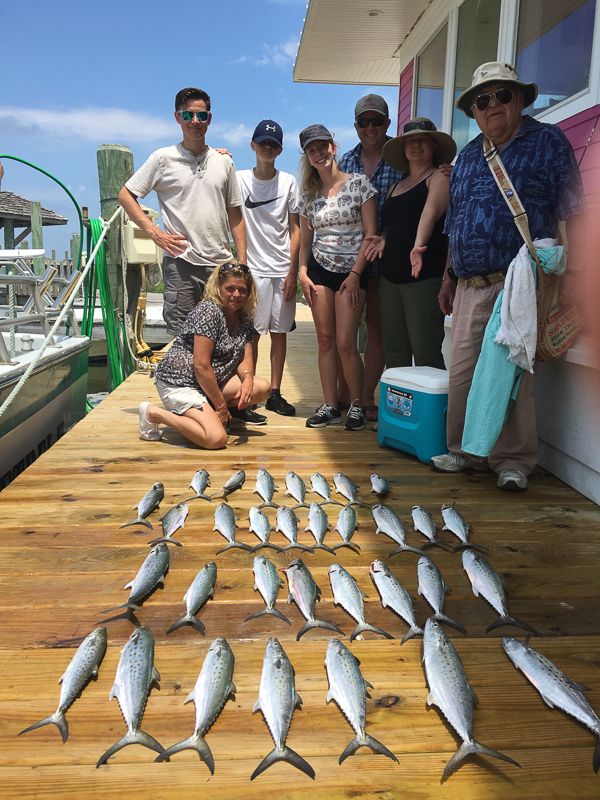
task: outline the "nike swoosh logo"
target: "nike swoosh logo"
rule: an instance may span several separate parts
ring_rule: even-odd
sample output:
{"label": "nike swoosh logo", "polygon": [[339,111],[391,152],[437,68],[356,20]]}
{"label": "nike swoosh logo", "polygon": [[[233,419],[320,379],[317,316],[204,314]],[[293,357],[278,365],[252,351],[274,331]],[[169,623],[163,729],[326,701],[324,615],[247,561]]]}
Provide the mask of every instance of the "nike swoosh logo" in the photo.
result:
{"label": "nike swoosh logo", "polygon": [[248,209],[252,209],[274,202],[278,199],[280,199],[280,196],[269,200],[261,201],[252,201],[249,195],[245,201],[245,205]]}

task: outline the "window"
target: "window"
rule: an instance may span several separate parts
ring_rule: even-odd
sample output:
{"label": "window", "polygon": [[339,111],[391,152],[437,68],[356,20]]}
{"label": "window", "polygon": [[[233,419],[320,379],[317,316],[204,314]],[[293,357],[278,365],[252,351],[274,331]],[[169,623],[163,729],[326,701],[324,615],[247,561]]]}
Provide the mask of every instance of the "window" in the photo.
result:
{"label": "window", "polygon": [[447,33],[447,25],[446,23],[433,39],[422,52],[418,58],[417,65],[417,88],[416,117],[426,117],[432,120],[438,129],[442,128],[443,95],[446,55]]}
{"label": "window", "polygon": [[539,94],[535,104],[527,111],[535,115],[588,88],[590,71],[596,0],[524,0],[521,4],[519,15],[516,67],[521,80],[537,82]]}

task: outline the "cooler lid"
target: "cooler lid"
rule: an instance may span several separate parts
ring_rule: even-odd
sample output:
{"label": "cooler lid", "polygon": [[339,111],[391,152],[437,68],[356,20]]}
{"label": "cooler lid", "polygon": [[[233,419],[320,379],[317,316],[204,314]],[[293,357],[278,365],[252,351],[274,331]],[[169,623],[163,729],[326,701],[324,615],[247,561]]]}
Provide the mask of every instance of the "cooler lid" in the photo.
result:
{"label": "cooler lid", "polygon": [[400,367],[386,370],[381,377],[381,382],[402,388],[413,389],[437,394],[448,393],[449,377],[448,371],[429,367]]}

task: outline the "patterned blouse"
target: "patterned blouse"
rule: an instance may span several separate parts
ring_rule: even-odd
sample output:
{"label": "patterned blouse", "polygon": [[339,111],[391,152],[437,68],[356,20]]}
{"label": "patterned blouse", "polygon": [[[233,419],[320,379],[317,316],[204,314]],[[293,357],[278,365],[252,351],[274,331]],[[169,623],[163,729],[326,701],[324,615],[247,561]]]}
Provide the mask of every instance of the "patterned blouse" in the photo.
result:
{"label": "patterned blouse", "polygon": [[[315,234],[312,250],[314,258],[324,268],[335,273],[348,273],[354,266],[364,238],[361,213],[361,206],[378,192],[364,174],[352,173],[341,190],[333,197],[317,196],[313,202],[310,211],[310,222]],[[299,203],[299,214],[308,219],[306,194],[302,194]]]}
{"label": "patterned blouse", "polygon": [[156,377],[166,384],[183,387],[190,387],[202,391],[195,374],[193,363],[194,337],[198,335],[207,337],[215,343],[211,358],[211,364],[219,387],[223,386],[235,373],[244,356],[246,344],[251,343],[253,336],[253,325],[240,321],[237,334],[229,334],[224,311],[210,300],[201,302],[188,316],[173,344],[156,370]]}

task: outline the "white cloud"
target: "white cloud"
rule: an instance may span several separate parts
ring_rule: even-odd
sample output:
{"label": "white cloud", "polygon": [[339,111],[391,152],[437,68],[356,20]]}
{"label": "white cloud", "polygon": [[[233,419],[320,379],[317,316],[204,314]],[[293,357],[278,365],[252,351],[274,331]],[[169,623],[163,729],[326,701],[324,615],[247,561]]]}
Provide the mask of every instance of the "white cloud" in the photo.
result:
{"label": "white cloud", "polygon": [[242,124],[234,125],[226,123],[210,124],[209,133],[213,146],[217,146],[217,142],[223,140],[230,145],[235,146],[250,142],[255,129]]}
{"label": "white cloud", "polygon": [[288,41],[277,45],[262,45],[263,55],[259,58],[248,56],[242,56],[233,63],[242,63],[247,62],[257,66],[264,66],[273,65],[283,70],[288,69],[293,64],[297,51],[299,43],[295,38],[290,38]]}

